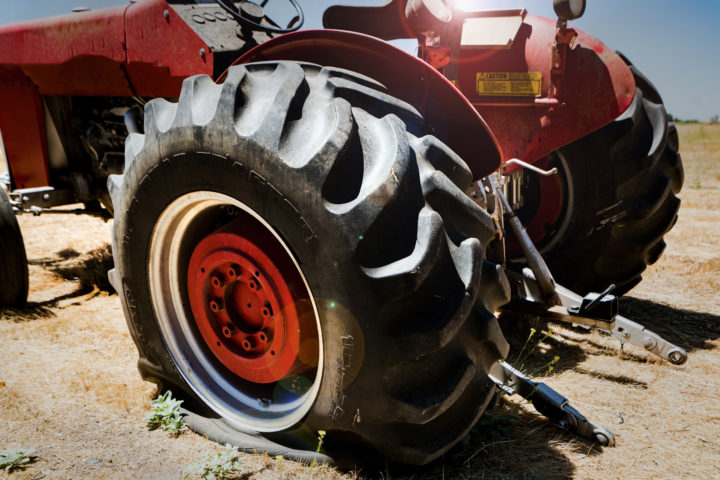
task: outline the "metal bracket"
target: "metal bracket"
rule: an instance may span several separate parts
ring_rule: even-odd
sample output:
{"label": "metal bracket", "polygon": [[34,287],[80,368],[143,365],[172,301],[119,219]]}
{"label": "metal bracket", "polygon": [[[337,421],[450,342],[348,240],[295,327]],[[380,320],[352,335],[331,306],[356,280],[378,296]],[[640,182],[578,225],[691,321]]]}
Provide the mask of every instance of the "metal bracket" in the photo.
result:
{"label": "metal bracket", "polygon": [[[533,313],[556,320],[594,327],[617,338],[622,344],[627,343],[640,347],[675,365],[683,365],[687,360],[687,351],[675,345],[641,325],[621,315],[615,315],[612,323],[606,326],[599,323],[588,322],[582,317],[569,316],[565,318],[560,316],[546,315],[536,309]],[[524,296],[532,302],[540,302],[542,298],[538,284],[533,273],[530,269],[524,268],[521,280],[524,287]],[[561,285],[555,284],[555,289],[563,307],[569,310],[582,308],[584,298]],[[601,294],[596,298],[607,298]],[[520,276],[515,274],[516,281]]]}
{"label": "metal bracket", "polygon": [[[613,323],[606,328],[614,328],[614,321],[619,311],[619,299],[609,293],[615,289],[615,285],[612,284],[600,294],[591,292],[582,299],[582,304],[578,307],[568,307],[567,310],[570,315],[578,317],[597,319]],[[603,326],[601,325],[592,325],[595,326]]]}
{"label": "metal bracket", "polygon": [[[600,330],[610,334],[616,338],[622,343],[626,342],[644,349],[676,365],[683,365],[687,360],[687,352],[683,349],[669,342],[656,333],[649,330],[643,326],[620,315],[615,316],[615,325],[610,331],[600,328]],[[580,306],[582,303],[582,297],[567,289],[559,285],[555,285],[564,307]]]}
{"label": "metal bracket", "polygon": [[514,299],[500,309],[504,310],[538,316],[552,321],[581,325],[590,328],[596,328],[606,330],[610,330],[615,328],[616,316],[609,319],[578,315],[571,312],[566,307],[557,305],[549,305],[543,302],[531,301],[523,299]]}
{"label": "metal bracket", "polygon": [[66,189],[56,189],[52,187],[37,187],[39,188],[18,189],[10,192],[10,199],[16,214],[29,213],[36,215],[47,212],[49,208],[55,206],[72,204],[78,202],[72,190]]}
{"label": "metal bracket", "polygon": [[610,333],[622,342],[627,342],[633,345],[639,346],[652,353],[676,365],[683,365],[687,360],[687,351],[667,341],[657,334],[647,329],[643,326],[619,315],[616,319],[615,326]]}
{"label": "metal bracket", "polygon": [[511,395],[518,394],[533,404],[537,411],[562,428],[573,432],[585,439],[596,442],[603,446],[615,446],[615,439],[613,433],[607,429],[597,425],[590,421],[577,410],[569,405],[569,400],[550,387],[543,383],[535,382],[510,365],[503,361],[499,361],[493,365],[489,374],[490,379],[494,382],[499,389]]}

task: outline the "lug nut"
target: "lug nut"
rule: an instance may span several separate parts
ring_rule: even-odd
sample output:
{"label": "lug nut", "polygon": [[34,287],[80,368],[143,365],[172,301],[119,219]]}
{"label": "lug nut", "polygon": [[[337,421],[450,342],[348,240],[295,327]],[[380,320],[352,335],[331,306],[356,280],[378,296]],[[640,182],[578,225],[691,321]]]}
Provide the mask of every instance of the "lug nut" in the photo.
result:
{"label": "lug nut", "polygon": [[218,275],[216,275],[212,277],[212,282],[213,286],[217,287],[221,287],[225,285],[225,280]]}
{"label": "lug nut", "polygon": [[211,300],[209,304],[210,307],[212,311],[216,313],[224,309],[223,303],[219,300]]}
{"label": "lug nut", "polygon": [[252,350],[255,346],[255,342],[254,338],[250,337],[247,337],[242,343],[243,348],[247,351],[248,351]]}
{"label": "lug nut", "polygon": [[227,273],[228,277],[231,278],[236,278],[238,275],[237,271],[235,267],[230,267]]}
{"label": "lug nut", "polygon": [[260,341],[261,342],[265,344],[268,343],[269,337],[268,333],[267,335],[264,331],[259,333],[258,338]]}
{"label": "lug nut", "polygon": [[232,325],[227,325],[222,328],[223,335],[227,338],[231,338],[236,335],[237,332],[236,328]]}

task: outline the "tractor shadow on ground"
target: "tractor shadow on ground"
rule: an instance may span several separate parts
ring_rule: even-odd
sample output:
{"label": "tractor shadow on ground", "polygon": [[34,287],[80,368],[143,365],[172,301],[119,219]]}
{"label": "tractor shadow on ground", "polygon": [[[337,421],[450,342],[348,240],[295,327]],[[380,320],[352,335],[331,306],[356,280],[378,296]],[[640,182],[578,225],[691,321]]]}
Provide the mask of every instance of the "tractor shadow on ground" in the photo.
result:
{"label": "tractor shadow on ground", "polygon": [[[80,297],[95,292],[115,293],[109,282],[107,272],[113,265],[113,260],[110,245],[106,244],[102,247],[83,254],[70,249],[59,250],[53,257],[29,260],[29,265],[40,267],[65,280],[77,283],[77,287],[74,291],[40,302],[29,302],[21,308],[0,308],[0,319],[12,319],[16,321],[28,321],[54,317],[53,308],[59,308],[59,304],[64,301]],[[32,275],[30,281],[32,286],[33,280]]]}
{"label": "tractor shadow on ground", "polygon": [[58,251],[54,257],[28,261],[30,265],[39,265],[65,280],[78,282],[78,292],[82,294],[87,293],[95,289],[109,293],[114,293],[114,289],[109,282],[108,271],[113,268],[113,260],[111,248],[108,244],[83,254],[71,249],[65,249]]}
{"label": "tractor shadow on ground", "polygon": [[452,479],[527,479],[548,478],[564,480],[573,478],[576,469],[565,452],[560,451],[555,445],[571,446],[572,455],[585,457],[599,455],[603,448],[567,433],[530,409],[525,409],[515,402],[501,396],[494,406],[487,411],[465,440],[442,457],[428,465],[421,467],[391,466],[382,472],[362,471],[362,478],[407,480]]}
{"label": "tractor shadow on ground", "polygon": [[[555,445],[571,446],[570,457],[577,458],[599,455],[603,448],[561,430],[531,408],[527,409],[502,396],[497,404],[485,414],[466,441],[439,460],[421,469],[390,470],[394,478],[410,479],[453,478],[538,478],[569,479],[574,477],[575,468],[564,447],[562,453]],[[629,347],[621,352],[619,342],[598,340],[597,336],[587,334],[581,329],[560,329],[539,319],[521,315],[503,314],[500,319],[502,329],[511,346],[509,362],[532,376],[543,377],[551,366],[553,374],[568,370],[635,388],[648,389],[647,383],[623,374],[609,374],[580,366],[588,357],[599,355],[621,357],[623,361],[647,363],[649,358],[638,347]],[[720,338],[720,316],[674,308],[656,302],[624,296],[621,300],[621,313],[690,352],[714,348],[712,341]],[[551,335],[546,335],[549,328],[555,329]],[[536,332],[530,337],[531,328]]]}
{"label": "tractor shadow on ground", "polygon": [[684,348],[690,352],[696,350],[704,350],[716,348],[711,342],[720,338],[720,316],[712,314],[673,308],[663,304],[632,297],[622,297],[621,302],[621,314],[643,325],[649,329],[659,334],[669,341]]}

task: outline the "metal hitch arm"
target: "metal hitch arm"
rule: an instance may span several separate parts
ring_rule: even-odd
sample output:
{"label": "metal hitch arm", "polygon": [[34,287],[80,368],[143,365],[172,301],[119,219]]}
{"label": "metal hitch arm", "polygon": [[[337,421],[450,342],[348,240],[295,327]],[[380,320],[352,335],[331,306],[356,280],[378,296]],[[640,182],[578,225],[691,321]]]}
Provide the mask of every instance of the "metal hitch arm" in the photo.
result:
{"label": "metal hitch arm", "polygon": [[641,347],[675,365],[681,365],[687,361],[687,351],[667,341],[659,335],[632,321],[618,314],[618,299],[609,293],[616,287],[612,285],[599,294],[590,294],[584,298],[556,283],[553,278],[544,260],[511,207],[501,188],[497,188],[496,193],[507,221],[520,244],[529,267],[524,269],[521,275],[511,271],[506,271],[511,277],[516,276],[524,288],[521,300],[516,299],[508,304],[505,308],[534,314],[554,320],[596,328],[610,334],[620,340],[621,344],[628,343]]}
{"label": "metal hitch arm", "polygon": [[610,333],[622,342],[626,341],[633,345],[639,346],[656,355],[676,365],[683,365],[687,360],[687,354],[686,350],[671,343],[666,340],[659,335],[647,329],[643,326],[624,317],[618,315],[616,318],[615,326]]}
{"label": "metal hitch arm", "polygon": [[[524,268],[522,276],[515,273],[513,277],[521,281],[524,287],[523,297],[529,301],[525,303],[535,307],[530,310],[527,305],[523,308],[530,313],[553,320],[596,328],[617,338],[622,344],[627,343],[640,347],[675,365],[683,365],[687,359],[687,352],[682,348],[668,341],[656,333],[633,321],[618,314],[614,314],[611,321],[605,323],[599,320],[572,315],[559,315],[555,313],[556,307],[549,308],[540,303],[541,294],[533,273],[530,269]],[[563,308],[569,311],[581,310],[583,306],[583,297],[556,283],[555,288]],[[596,298],[601,302],[601,293]],[[508,305],[512,307],[512,303]]]}
{"label": "metal hitch arm", "polygon": [[568,399],[544,383],[535,382],[505,362],[501,361],[493,365],[489,376],[499,389],[511,395],[518,394],[530,402],[537,411],[562,428],[573,432],[583,438],[598,443],[603,446],[615,446],[615,439],[613,433],[607,429],[597,425],[590,421],[577,410],[570,405]]}
{"label": "metal hitch arm", "polygon": [[[609,330],[601,328],[598,329],[610,334],[616,338],[622,343],[628,343],[642,348],[676,365],[681,365],[685,363],[687,359],[687,352],[682,348],[671,343],[656,333],[649,330],[643,326],[621,315],[617,315],[614,319],[614,327]],[[567,289],[559,285],[555,286],[564,306],[569,308],[574,307],[579,307],[582,303],[582,297]]]}

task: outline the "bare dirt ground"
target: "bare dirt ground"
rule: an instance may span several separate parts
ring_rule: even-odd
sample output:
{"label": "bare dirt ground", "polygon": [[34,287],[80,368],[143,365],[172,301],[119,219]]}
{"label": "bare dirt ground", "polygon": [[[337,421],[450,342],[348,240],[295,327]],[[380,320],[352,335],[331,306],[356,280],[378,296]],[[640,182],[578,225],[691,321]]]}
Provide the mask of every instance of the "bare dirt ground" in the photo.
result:
{"label": "bare dirt ground", "polygon": [[[503,398],[463,444],[429,467],[407,469],[392,467],[380,471],[340,472],[326,466],[311,471],[308,467],[258,454],[243,455],[242,479],[293,478],[381,478],[385,479],[466,478],[641,479],[720,478],[720,125],[680,125],[680,136],[686,175],[678,224],[666,238],[668,246],[663,258],[646,272],[644,281],[623,300],[623,310],[629,316],[689,350],[688,364],[675,368],[630,345],[620,352],[614,339],[596,333],[586,334],[554,326],[554,333],[541,344],[529,362],[530,369],[544,365],[555,355],[561,358],[545,382],[564,393],[579,410],[617,434],[616,448],[601,448],[561,432],[520,402]],[[100,219],[73,215],[20,216],[30,264],[31,288],[29,306],[22,311],[0,310],[0,451],[10,447],[35,448],[37,457],[27,470],[10,474],[0,473],[0,478],[25,479],[146,479],[183,478],[185,469],[203,452],[221,450],[216,444],[190,432],[171,439],[162,431],[147,432],[143,419],[156,392],[152,384],[144,383],[136,372],[136,350],[129,335],[117,295],[105,290],[102,263],[108,261],[109,226]]]}

